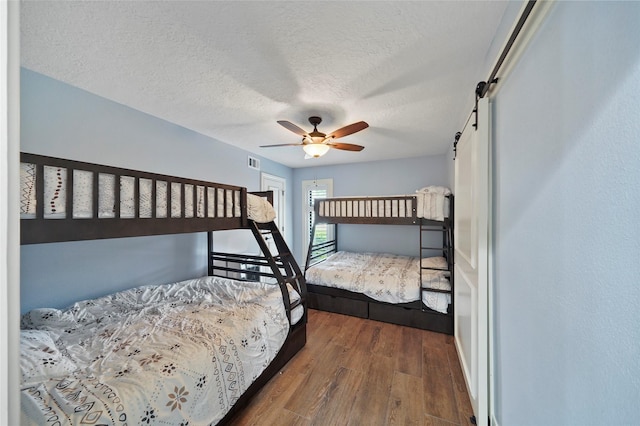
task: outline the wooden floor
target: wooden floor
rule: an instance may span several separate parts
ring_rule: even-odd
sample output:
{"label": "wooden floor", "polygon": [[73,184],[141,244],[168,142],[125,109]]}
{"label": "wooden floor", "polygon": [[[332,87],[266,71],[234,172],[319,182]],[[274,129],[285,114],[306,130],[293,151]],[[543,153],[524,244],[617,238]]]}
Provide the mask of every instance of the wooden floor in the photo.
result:
{"label": "wooden floor", "polygon": [[309,315],[307,344],[252,400],[248,406],[232,420],[233,425],[426,425],[432,426],[470,425],[470,418],[473,414],[452,337],[437,333],[320,311],[310,310]]}

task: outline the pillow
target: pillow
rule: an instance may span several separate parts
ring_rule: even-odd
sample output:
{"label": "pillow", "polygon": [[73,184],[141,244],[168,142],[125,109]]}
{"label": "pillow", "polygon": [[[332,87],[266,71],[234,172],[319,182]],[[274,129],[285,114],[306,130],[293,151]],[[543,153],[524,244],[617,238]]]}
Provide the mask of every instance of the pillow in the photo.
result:
{"label": "pillow", "polygon": [[448,273],[448,266],[447,262],[445,258],[440,256],[441,257],[431,257],[423,258],[422,261],[421,266],[425,268],[432,268],[442,270]]}
{"label": "pillow", "polygon": [[273,221],[276,217],[276,212],[272,205],[268,201],[267,199],[253,194],[247,194],[248,214],[248,218],[256,222],[263,223],[267,223]]}

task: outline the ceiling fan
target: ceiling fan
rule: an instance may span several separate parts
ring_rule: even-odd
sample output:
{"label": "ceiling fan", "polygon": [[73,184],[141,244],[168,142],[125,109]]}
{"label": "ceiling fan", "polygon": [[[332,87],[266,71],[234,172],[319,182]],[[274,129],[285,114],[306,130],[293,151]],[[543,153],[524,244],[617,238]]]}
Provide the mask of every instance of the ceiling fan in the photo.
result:
{"label": "ceiling fan", "polygon": [[334,142],[334,140],[357,132],[365,129],[369,126],[366,122],[362,121],[351,124],[334,131],[328,135],[317,130],[317,127],[322,121],[321,117],[315,116],[310,116],[309,121],[314,127],[313,132],[308,132],[294,124],[285,120],[276,121],[281,125],[287,129],[303,137],[301,143],[294,143],[270,145],[264,145],[260,147],[300,146],[302,146],[306,154],[305,158],[319,157],[327,153],[330,148],[351,151],[360,151],[365,148],[360,145],[346,143]]}

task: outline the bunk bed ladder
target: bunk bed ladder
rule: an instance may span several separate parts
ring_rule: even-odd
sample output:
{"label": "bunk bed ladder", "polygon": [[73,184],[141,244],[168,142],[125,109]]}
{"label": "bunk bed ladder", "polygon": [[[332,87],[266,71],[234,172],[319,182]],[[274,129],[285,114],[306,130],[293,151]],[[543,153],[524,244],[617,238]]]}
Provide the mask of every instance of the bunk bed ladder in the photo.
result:
{"label": "bunk bed ladder", "polygon": [[[430,287],[424,284],[425,274],[429,271],[449,271],[452,275],[451,262],[452,256],[451,249],[452,245],[451,234],[451,230],[446,221],[439,225],[435,225],[420,218],[420,278],[421,300],[424,300],[424,292],[430,292],[445,293],[452,294],[452,290],[444,290]],[[426,257],[430,257],[429,254],[435,251],[441,252],[443,257],[447,260],[448,268],[444,269],[424,266]],[[434,247],[425,245],[425,233],[432,233],[437,232],[442,233],[442,246]],[[425,305],[421,303],[422,310],[426,310]]]}
{"label": "bunk bed ladder", "polygon": [[[272,269],[274,277],[278,282],[290,284],[300,295],[300,300],[291,304],[288,293],[285,286],[280,286],[287,311],[287,315],[291,321],[290,314],[291,310],[300,304],[306,304],[306,286],[300,284],[304,279],[303,275],[275,222],[261,223],[249,221],[249,226],[253,233],[267,262]],[[271,237],[276,247],[276,254],[272,253],[267,242],[267,237]],[[304,316],[306,317],[306,307]]]}

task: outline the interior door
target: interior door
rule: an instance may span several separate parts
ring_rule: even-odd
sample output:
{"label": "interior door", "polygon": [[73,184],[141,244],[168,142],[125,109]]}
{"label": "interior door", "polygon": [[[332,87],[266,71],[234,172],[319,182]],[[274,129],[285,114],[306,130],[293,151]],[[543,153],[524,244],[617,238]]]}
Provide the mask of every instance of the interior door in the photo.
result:
{"label": "interior door", "polygon": [[[476,419],[477,425],[487,425],[489,413],[488,318],[488,252],[490,185],[489,152],[490,125],[489,110],[489,99],[479,99],[477,114],[477,129],[469,123],[465,128],[457,144],[455,167],[455,215],[454,232],[455,262],[454,271],[455,293],[455,340]],[[476,117],[472,116],[469,120],[474,121]]]}
{"label": "interior door", "polygon": [[[273,191],[273,206],[276,212],[276,217],[274,221],[283,236],[285,236],[285,196],[286,180],[283,178],[265,173],[261,173],[261,191]],[[275,250],[275,246],[269,237],[267,241],[270,250]]]}

